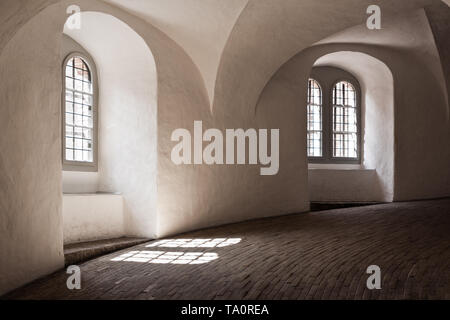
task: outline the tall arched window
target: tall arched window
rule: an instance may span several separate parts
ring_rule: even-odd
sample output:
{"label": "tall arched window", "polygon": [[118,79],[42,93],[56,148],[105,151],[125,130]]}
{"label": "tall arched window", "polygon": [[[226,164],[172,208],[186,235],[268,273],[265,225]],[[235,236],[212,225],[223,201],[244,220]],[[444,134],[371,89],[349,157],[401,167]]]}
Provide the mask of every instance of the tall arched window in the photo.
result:
{"label": "tall arched window", "polygon": [[322,148],[323,133],[322,118],[322,91],[320,86],[318,82],[313,79],[309,79],[308,83],[307,106],[307,151],[308,157],[322,157],[323,153]]}
{"label": "tall arched window", "polygon": [[360,111],[361,91],[357,79],[352,75],[344,70],[327,66],[313,68],[311,77],[308,81],[307,96],[307,148],[308,162],[313,163],[342,164],[360,164],[361,159],[360,140],[361,125],[360,120]]}
{"label": "tall arched window", "polygon": [[333,116],[332,120],[333,148],[333,158],[358,158],[358,125],[357,98],[356,91],[352,84],[346,81],[339,81],[333,88]]}
{"label": "tall arched window", "polygon": [[64,87],[65,97],[64,104],[63,147],[63,161],[65,165],[80,166],[96,166],[95,150],[96,138],[96,125],[95,94],[92,71],[88,65],[87,59],[75,54],[71,54],[66,60],[64,66]]}

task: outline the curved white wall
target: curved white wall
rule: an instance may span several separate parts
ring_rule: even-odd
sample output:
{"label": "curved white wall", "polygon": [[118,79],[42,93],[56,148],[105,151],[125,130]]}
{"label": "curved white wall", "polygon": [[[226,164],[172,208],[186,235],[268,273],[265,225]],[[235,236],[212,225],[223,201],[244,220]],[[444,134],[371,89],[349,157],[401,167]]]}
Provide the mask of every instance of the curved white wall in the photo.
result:
{"label": "curved white wall", "polygon": [[61,93],[60,52],[61,30],[58,30],[58,20],[53,19],[56,10],[48,10],[22,24],[6,44],[0,48],[0,175],[0,295],[12,289],[64,266],[61,206],[62,206],[61,173],[60,100]]}
{"label": "curved white wall", "polygon": [[[165,34],[147,22],[102,1],[90,0],[24,0],[20,2],[8,0],[1,2],[0,16],[6,20],[0,31],[1,98],[6,107],[1,109],[1,141],[0,201],[2,213],[0,241],[2,256],[0,263],[0,293],[62,266],[60,100],[60,57],[59,46],[68,4],[79,4],[84,11],[102,11],[118,18],[92,16],[114,29],[90,29],[85,46],[95,57],[100,56],[106,88],[101,88],[101,108],[110,108],[109,119],[101,119],[101,132],[112,133],[106,140],[105,161],[100,160],[103,188],[124,192],[130,214],[129,231],[161,236],[219,224],[259,217],[307,210],[309,205],[307,178],[305,111],[306,93],[304,87],[312,65],[320,56],[337,51],[360,51],[382,60],[393,72],[395,88],[395,177],[394,200],[402,200],[449,195],[450,189],[450,147],[444,143],[450,137],[448,103],[443,92],[443,76],[436,48],[423,11],[402,17],[407,10],[435,2],[430,0],[382,0],[383,12],[396,15],[392,23],[385,23],[380,33],[370,33],[365,26],[365,10],[371,1],[345,0],[347,11],[338,11],[336,0],[312,1],[292,1],[252,0],[239,17],[223,50],[216,79],[214,113],[210,113],[208,93],[199,70],[184,50]],[[171,143],[170,134],[176,128],[192,128],[193,120],[203,120],[204,128],[280,128],[280,171],[278,176],[260,177],[258,166],[192,166],[176,167],[170,160]],[[151,55],[145,45],[151,47],[158,69],[157,115],[151,112],[157,86],[141,86],[142,82],[153,83],[142,66],[152,67]],[[314,43],[342,29],[341,38],[332,37],[311,48]],[[116,57],[125,58],[126,71],[114,64]],[[155,170],[148,160],[157,158],[157,181],[153,182]],[[157,116],[157,150],[153,139],[156,126],[140,124],[154,124]],[[396,39],[408,34],[401,46],[395,46]],[[99,49],[93,39],[105,42]],[[127,143],[117,142],[125,134]],[[46,126],[40,126],[40,118],[45,119]],[[138,226],[130,222],[142,219]],[[145,172],[131,170],[138,167]],[[344,30],[356,24],[361,26]]]}

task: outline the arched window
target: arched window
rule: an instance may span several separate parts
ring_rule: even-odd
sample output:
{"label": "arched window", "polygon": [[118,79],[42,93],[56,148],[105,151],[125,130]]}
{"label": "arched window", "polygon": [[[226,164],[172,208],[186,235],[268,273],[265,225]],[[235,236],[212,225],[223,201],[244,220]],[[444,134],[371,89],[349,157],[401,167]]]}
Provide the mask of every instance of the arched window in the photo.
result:
{"label": "arched window", "polygon": [[313,68],[311,77],[308,81],[307,104],[307,148],[308,162],[313,163],[342,164],[360,164],[361,159],[360,140],[360,111],[361,91],[357,79],[349,73],[340,69],[326,66]]}
{"label": "arched window", "polygon": [[96,131],[95,93],[93,79],[93,75],[86,58],[73,54],[68,57],[64,64],[64,89],[65,95],[63,113],[63,161],[65,165],[80,166],[95,166],[96,159],[95,155]]}
{"label": "arched window", "polygon": [[322,148],[323,133],[322,118],[322,91],[320,86],[318,82],[313,79],[309,79],[308,83],[307,106],[307,151],[308,157],[322,157],[323,153]]}
{"label": "arched window", "polygon": [[354,159],[358,158],[358,125],[357,96],[356,91],[352,84],[346,81],[339,81],[333,88],[333,115],[332,119],[333,153],[333,158],[350,158]]}

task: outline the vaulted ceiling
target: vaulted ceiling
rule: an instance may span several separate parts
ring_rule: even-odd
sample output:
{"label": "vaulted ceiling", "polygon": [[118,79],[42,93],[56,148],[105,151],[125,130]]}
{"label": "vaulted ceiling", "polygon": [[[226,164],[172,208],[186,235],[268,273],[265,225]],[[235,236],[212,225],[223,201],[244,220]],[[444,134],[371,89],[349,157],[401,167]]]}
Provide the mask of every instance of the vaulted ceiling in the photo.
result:
{"label": "vaulted ceiling", "polygon": [[[141,18],[160,29],[175,41],[187,52],[202,74],[211,104],[220,109],[224,108],[223,104],[239,106],[252,104],[268,80],[279,67],[298,52],[325,38],[354,26],[364,24],[368,16],[366,10],[369,5],[376,4],[381,7],[382,18],[406,14],[410,11],[440,2],[440,0],[324,0],[207,0],[104,0]],[[406,39],[412,36],[406,29],[404,35]],[[230,101],[229,96],[235,96],[234,101]],[[226,101],[221,97],[227,97]]]}
{"label": "vaulted ceiling", "polygon": [[221,56],[229,36],[240,14],[249,0],[135,0],[104,0],[130,12],[158,28],[179,44],[189,55],[200,70],[204,79],[210,100],[212,100],[217,70]]}
{"label": "vaulted ceiling", "polygon": [[[213,110],[225,110],[225,105],[234,106],[238,109],[245,105],[254,105],[263,87],[278,68],[298,52],[326,38],[350,28],[364,24],[368,16],[366,10],[369,5],[376,4],[381,7],[382,19],[404,15],[411,11],[433,5],[442,4],[441,0],[259,0],[102,0],[141,18],[159,29],[176,42],[188,55],[200,71]],[[27,5],[29,15],[35,14],[47,5],[56,2],[67,2],[60,0],[22,0],[18,1],[2,0],[0,14],[3,29],[0,35],[0,47],[13,35],[7,33],[26,20],[26,12],[16,12],[22,5]],[[405,28],[401,42],[413,43],[407,39],[415,36]],[[379,36],[373,31],[370,41],[384,41],[389,38]],[[359,41],[367,41],[363,36]]]}

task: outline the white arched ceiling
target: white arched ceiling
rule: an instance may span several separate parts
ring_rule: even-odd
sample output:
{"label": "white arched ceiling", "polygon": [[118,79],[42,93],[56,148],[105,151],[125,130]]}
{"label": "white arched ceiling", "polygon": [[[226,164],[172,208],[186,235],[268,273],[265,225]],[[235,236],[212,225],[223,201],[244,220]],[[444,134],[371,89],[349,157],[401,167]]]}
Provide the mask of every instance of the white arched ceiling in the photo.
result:
{"label": "white arched ceiling", "polygon": [[104,0],[132,13],[158,28],[183,47],[198,67],[204,79],[209,98],[212,103],[217,72],[222,53],[231,31],[236,21],[248,0],[165,0]]}
{"label": "white arched ceiling", "polygon": [[[347,71],[354,75],[360,83],[362,96],[362,126],[363,168],[376,170],[378,181],[367,181],[358,187],[364,191],[366,184],[379,185],[381,195],[370,194],[366,192],[365,196],[374,197],[368,200],[377,201],[392,202],[394,195],[394,82],[392,73],[385,63],[367,54],[359,52],[340,51],[324,55],[315,62],[314,67],[320,67],[327,66],[339,68]],[[347,181],[336,181],[341,188],[345,188]],[[355,195],[362,190],[351,190]],[[335,181],[325,181],[332,185]]]}
{"label": "white arched ceiling", "polygon": [[156,234],[156,214],[157,140],[157,81],[156,66],[152,53],[143,39],[125,23],[110,15],[97,12],[81,12],[81,29],[70,30],[66,27],[63,31],[84,47],[93,57],[97,66],[99,83],[99,188],[103,191],[122,192],[125,204],[127,234],[150,237]]}
{"label": "white arched ceiling", "polygon": [[[334,0],[287,0],[283,1],[261,0],[251,0],[241,14],[233,30],[223,53],[216,84],[214,107],[214,113],[231,113],[245,118],[252,115],[257,100],[264,86],[280,66],[300,51],[327,37],[340,31],[356,25],[365,24],[367,17],[366,11],[369,5],[375,4],[373,0],[363,0],[359,1],[347,0],[338,1]],[[380,0],[375,3],[381,7],[383,17],[405,14],[409,11],[434,3],[440,0]]]}

